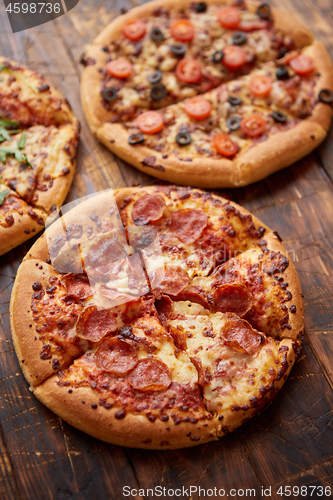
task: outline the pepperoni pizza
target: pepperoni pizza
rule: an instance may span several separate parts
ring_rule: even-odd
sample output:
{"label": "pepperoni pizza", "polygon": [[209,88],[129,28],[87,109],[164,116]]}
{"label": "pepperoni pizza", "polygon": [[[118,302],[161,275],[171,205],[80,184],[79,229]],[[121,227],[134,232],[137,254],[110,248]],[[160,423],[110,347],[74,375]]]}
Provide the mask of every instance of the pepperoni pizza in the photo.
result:
{"label": "pepperoni pizza", "polygon": [[323,45],[313,41],[312,34],[290,15],[267,5],[252,1],[209,0],[208,2],[167,0],[163,3],[158,0],[141,6],[118,18],[106,27],[87,50],[82,80],[82,103],[91,130],[107,148],[139,169],[157,177],[181,184],[212,188],[242,186],[259,180],[273,172],[289,165],[312,151],[325,137],[332,117],[333,83],[333,70],[330,58]]}
{"label": "pepperoni pizza", "polygon": [[74,426],[102,440],[124,446],[155,449],[187,447],[217,439],[235,429],[271,402],[285,381],[300,351],[303,328],[303,310],[300,286],[293,264],[289,261],[279,236],[242,208],[220,197],[186,187],[155,187],[125,188],[115,191],[115,199],[107,191],[85,201],[54,222],[33,246],[19,268],[11,298],[11,321],[14,344],[21,367],[36,397],[59,416]]}
{"label": "pepperoni pizza", "polygon": [[0,256],[44,229],[45,220],[50,212],[63,203],[69,189],[74,173],[79,130],[79,125],[66,100],[49,84],[43,76],[13,61],[0,57]]}

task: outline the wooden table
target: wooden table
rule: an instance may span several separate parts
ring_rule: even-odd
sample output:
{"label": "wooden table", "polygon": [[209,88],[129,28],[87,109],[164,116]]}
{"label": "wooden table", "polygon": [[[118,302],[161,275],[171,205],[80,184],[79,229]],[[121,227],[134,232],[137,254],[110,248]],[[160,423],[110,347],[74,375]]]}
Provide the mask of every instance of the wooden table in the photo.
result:
{"label": "wooden table", "polygon": [[[245,489],[256,488],[256,498],[261,498],[261,487],[272,487],[272,494],[267,498],[282,499],[277,493],[279,486],[333,485],[333,391],[333,336],[332,332],[333,320],[333,127],[328,138],[320,148],[297,164],[260,182],[242,189],[221,191],[223,195],[239,203],[257,215],[262,221],[281,234],[298,271],[304,294],[306,332],[303,351],[282,391],[268,409],[235,432],[219,441],[187,450],[156,452],[121,448],[103,443],[71,427],[38,402],[30,392],[18,364],[11,340],[8,311],[11,290],[19,264],[33,242],[32,240],[0,258],[0,500],[95,499],[123,499],[123,485],[135,489],[156,487],[177,488],[196,486],[204,488],[242,489],[234,498],[245,498]],[[0,8],[0,53],[21,62],[42,73],[67,96],[82,126],[77,172],[67,201],[107,188],[129,186],[136,183],[151,184],[155,180],[139,172],[114,156],[95,140],[87,127],[80,104],[79,89],[81,67],[79,61],[85,44],[93,40],[100,30],[118,14],[121,7],[136,5],[136,0],[81,0],[78,6],[68,14],[46,25],[12,35],[2,2]],[[330,0],[274,0],[276,4],[309,26],[317,38],[323,41],[333,57],[333,13]],[[190,498],[190,493],[185,491],[180,498]],[[130,498],[141,498],[139,492]]]}

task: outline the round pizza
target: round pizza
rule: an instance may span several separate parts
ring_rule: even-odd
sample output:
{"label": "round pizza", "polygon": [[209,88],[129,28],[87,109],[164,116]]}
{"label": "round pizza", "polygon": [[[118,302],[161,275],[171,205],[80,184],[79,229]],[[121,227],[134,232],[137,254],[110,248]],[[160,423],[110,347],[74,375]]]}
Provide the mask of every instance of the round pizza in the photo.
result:
{"label": "round pizza", "polygon": [[107,148],[140,170],[173,183],[203,187],[233,187],[247,185],[295,162],[310,152],[324,140],[331,122],[333,94],[333,69],[331,59],[322,43],[313,41],[311,32],[290,15],[268,5],[252,1],[235,0],[231,2],[223,0],[191,1],[157,0],[136,8],[115,20],[103,30],[86,52],[82,82],[82,104],[91,130]]}
{"label": "round pizza", "polygon": [[298,277],[279,236],[244,209],[218,196],[189,187],[150,186],[105,191],[85,200],[54,221],[32,247],[19,268],[13,290],[10,309],[13,341],[21,368],[36,397],[55,413],[75,427],[104,441],[123,446],[156,449],[188,447],[214,440],[234,430],[271,402],[287,378],[301,348],[303,325],[303,305]]}
{"label": "round pizza", "polygon": [[44,228],[47,216],[63,203],[71,184],[74,173],[79,131],[79,124],[68,103],[46,80],[43,76],[13,61],[0,56],[0,256],[33,236]]}

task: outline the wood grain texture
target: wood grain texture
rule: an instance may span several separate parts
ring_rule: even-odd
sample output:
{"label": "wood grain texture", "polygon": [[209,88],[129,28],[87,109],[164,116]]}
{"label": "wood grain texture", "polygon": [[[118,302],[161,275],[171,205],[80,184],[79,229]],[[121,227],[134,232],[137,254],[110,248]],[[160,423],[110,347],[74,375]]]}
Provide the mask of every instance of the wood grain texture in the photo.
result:
{"label": "wood grain texture", "polygon": [[[272,486],[272,499],[280,499],[276,492],[279,486],[333,485],[333,367],[332,363],[333,341],[333,222],[333,128],[318,151],[296,164],[258,183],[239,190],[225,190],[218,193],[243,205],[281,235],[298,272],[304,293],[306,332],[303,351],[282,391],[268,409],[235,432],[218,442],[200,446],[195,449],[160,452],[124,449],[100,442],[72,428],[39,403],[31,394],[20,370],[11,341],[8,310],[11,290],[19,264],[34,240],[0,257],[0,500],[15,499],[121,499],[123,486],[150,488],[159,485],[172,489],[199,485],[203,488],[255,488],[259,499],[262,486]],[[79,84],[82,68],[79,61],[85,45],[93,40],[100,30],[118,14],[121,8],[144,3],[140,0],[82,0],[69,14],[50,23],[15,35],[11,32],[2,1],[0,5],[0,53],[17,60],[44,74],[54,85],[63,90],[82,126],[77,172],[67,201],[110,187],[114,188],[136,184],[152,184],[154,180],[116,158],[93,138],[85,122],[79,100]],[[333,12],[330,0],[274,0],[274,4],[286,10],[309,26],[317,38],[323,41],[333,57]]]}

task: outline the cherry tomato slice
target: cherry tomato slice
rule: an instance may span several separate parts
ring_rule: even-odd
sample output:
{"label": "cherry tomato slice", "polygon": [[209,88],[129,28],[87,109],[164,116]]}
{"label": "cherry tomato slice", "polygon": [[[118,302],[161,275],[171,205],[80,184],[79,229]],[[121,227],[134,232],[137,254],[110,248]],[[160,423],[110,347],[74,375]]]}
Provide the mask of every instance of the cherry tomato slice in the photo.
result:
{"label": "cherry tomato slice", "polygon": [[181,42],[187,42],[191,41],[194,37],[195,30],[193,24],[189,21],[185,19],[180,19],[182,20],[177,20],[172,23],[170,27],[170,30],[172,37]]}
{"label": "cherry tomato slice", "polygon": [[196,83],[200,81],[202,77],[202,73],[200,64],[196,60],[188,58],[180,60],[177,65],[176,70],[176,75],[178,79],[187,83]]}
{"label": "cherry tomato slice", "polygon": [[128,78],[131,74],[132,70],[132,65],[127,59],[123,58],[119,58],[114,60],[107,63],[106,68],[109,74],[112,76],[122,79]]}
{"label": "cherry tomato slice", "polygon": [[210,115],[211,111],[211,105],[209,101],[200,96],[198,96],[190,99],[185,102],[184,108],[186,113],[192,118],[198,120],[202,120],[206,118]]}
{"label": "cherry tomato slice", "polygon": [[136,41],[140,39],[145,35],[146,31],[146,25],[141,20],[137,19],[133,19],[128,21],[123,25],[122,30],[123,35],[127,38],[133,41]]}
{"label": "cherry tomato slice", "polygon": [[291,59],[289,62],[290,67],[298,74],[301,75],[306,75],[312,72],[315,68],[315,64],[314,60],[310,57],[306,55],[302,54],[301,54]]}
{"label": "cherry tomato slice", "polygon": [[218,152],[224,156],[229,157],[230,157],[237,153],[239,149],[237,144],[231,140],[231,139],[228,135],[223,133],[219,133],[214,137],[212,142],[213,146]]}
{"label": "cherry tomato slice", "polygon": [[218,20],[222,27],[229,29],[232,29],[237,28],[241,20],[240,12],[237,8],[229,6],[225,6],[220,9],[217,14]]}
{"label": "cherry tomato slice", "polygon": [[162,130],[164,126],[164,122],[163,117],[158,111],[147,111],[138,116],[136,121],[140,131],[146,134],[154,134]]}
{"label": "cherry tomato slice", "polygon": [[270,76],[266,75],[256,75],[251,78],[249,82],[249,87],[252,93],[256,95],[257,96],[267,96],[271,92],[272,86],[272,80]]}
{"label": "cherry tomato slice", "polygon": [[241,47],[235,45],[231,45],[224,48],[223,53],[224,51],[224,56],[222,60],[222,63],[228,68],[234,70],[232,69],[237,69],[241,67],[246,61],[246,51]]}
{"label": "cherry tomato slice", "polygon": [[261,116],[256,114],[252,114],[252,115],[247,116],[242,119],[240,126],[243,132],[247,135],[251,137],[257,137],[261,135],[265,132],[267,124],[265,119]]}

